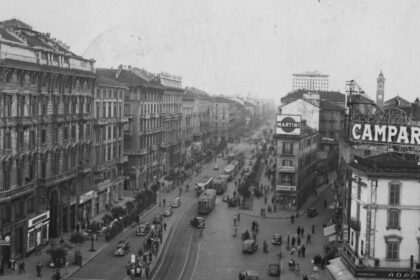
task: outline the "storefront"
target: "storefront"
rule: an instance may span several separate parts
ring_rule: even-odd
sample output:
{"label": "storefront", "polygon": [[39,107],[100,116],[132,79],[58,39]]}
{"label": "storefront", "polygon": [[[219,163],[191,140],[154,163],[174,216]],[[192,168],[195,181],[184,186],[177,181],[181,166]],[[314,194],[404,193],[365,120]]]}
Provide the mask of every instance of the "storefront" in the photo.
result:
{"label": "storefront", "polygon": [[79,215],[79,223],[80,223],[86,227],[87,223],[87,221],[91,219],[94,215],[94,203],[95,199],[97,196],[97,192],[93,190],[79,196],[79,207],[78,211]]}
{"label": "storefront", "polygon": [[[1,254],[0,259],[1,257],[1,261],[4,265],[5,263],[7,264],[11,256],[11,237],[10,233],[7,233],[2,236],[0,236],[0,248]],[[5,265],[4,267],[6,267]]]}
{"label": "storefront", "polygon": [[297,197],[296,186],[284,185],[276,185],[275,193],[273,199],[275,200],[274,203],[278,204],[281,210],[282,209],[295,210],[297,206],[296,201],[297,203]]}
{"label": "storefront", "polygon": [[50,211],[48,210],[33,218],[28,220],[27,240],[27,244],[26,253],[33,251],[37,245],[44,244],[49,238],[48,232],[49,232],[50,215]]}

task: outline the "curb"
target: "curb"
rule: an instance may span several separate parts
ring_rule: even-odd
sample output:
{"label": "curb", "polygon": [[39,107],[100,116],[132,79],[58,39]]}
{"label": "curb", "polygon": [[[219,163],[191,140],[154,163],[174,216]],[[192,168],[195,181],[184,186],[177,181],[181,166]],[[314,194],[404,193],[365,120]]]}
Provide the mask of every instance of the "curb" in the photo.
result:
{"label": "curb", "polygon": [[[316,202],[318,197],[325,193],[330,187],[328,184],[327,187],[321,192],[319,194],[308,206],[306,209],[306,210],[298,210],[297,212],[299,213],[299,217],[294,217],[297,218],[301,217],[307,209],[312,207]],[[290,216],[267,216],[263,219],[290,219]],[[247,210],[240,210],[240,213],[246,215],[246,216],[257,217],[262,217],[259,215],[246,212],[243,212]],[[292,215],[294,212],[294,211],[290,211]],[[290,210],[286,210],[284,211],[288,211]]]}
{"label": "curb", "polygon": [[[68,273],[67,275],[63,276],[62,275],[62,279],[67,279],[69,278],[98,255],[101,252],[106,248],[108,247],[110,243],[108,242],[105,243],[105,244],[100,247],[102,248],[97,249],[90,257],[83,262],[82,261],[82,266],[78,266],[74,271]],[[146,215],[152,211],[156,206],[157,208],[157,203],[153,203],[144,213],[143,212],[140,218]],[[132,228],[129,226],[125,228],[120,234],[126,231],[130,228]]]}

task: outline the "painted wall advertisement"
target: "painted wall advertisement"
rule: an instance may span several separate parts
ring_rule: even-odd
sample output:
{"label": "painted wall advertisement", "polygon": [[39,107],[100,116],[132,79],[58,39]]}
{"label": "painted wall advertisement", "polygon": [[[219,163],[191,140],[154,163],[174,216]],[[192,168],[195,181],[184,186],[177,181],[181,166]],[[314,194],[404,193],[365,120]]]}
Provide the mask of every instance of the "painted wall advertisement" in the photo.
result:
{"label": "painted wall advertisement", "polygon": [[299,115],[277,115],[276,118],[276,135],[300,135],[301,127],[301,118],[303,118]]}

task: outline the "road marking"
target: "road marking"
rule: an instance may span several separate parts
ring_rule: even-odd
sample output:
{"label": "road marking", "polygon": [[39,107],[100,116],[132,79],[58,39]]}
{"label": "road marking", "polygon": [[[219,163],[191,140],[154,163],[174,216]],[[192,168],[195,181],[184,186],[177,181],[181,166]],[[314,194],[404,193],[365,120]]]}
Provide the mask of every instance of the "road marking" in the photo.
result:
{"label": "road marking", "polygon": [[[166,257],[167,252],[174,235],[176,234],[174,233],[173,233],[170,238],[169,241],[167,240],[166,242],[169,242],[165,248],[165,252],[157,269],[154,275],[151,280],[154,280],[160,269],[163,263],[163,261]],[[174,230],[183,216],[184,216],[186,212],[189,208],[188,206],[183,212],[180,217],[172,228],[172,230]]]}
{"label": "road marking", "polygon": [[188,259],[190,251],[191,244],[194,231],[193,233],[192,231],[189,244],[187,254],[184,265],[182,269],[181,273],[178,279],[179,280],[180,280],[184,272]]}
{"label": "road marking", "polygon": [[200,252],[201,242],[199,242],[198,247],[196,262],[194,268],[191,278],[191,280],[193,280],[194,276],[195,273],[197,268],[199,257]]}

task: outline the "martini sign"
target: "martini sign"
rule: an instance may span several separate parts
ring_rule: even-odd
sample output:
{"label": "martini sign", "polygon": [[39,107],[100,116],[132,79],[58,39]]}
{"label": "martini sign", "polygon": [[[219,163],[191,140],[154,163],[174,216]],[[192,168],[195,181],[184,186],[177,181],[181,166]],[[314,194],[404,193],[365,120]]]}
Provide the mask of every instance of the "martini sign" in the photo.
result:
{"label": "martini sign", "polygon": [[276,130],[276,135],[300,135],[301,127],[301,116],[299,115],[277,115]]}

